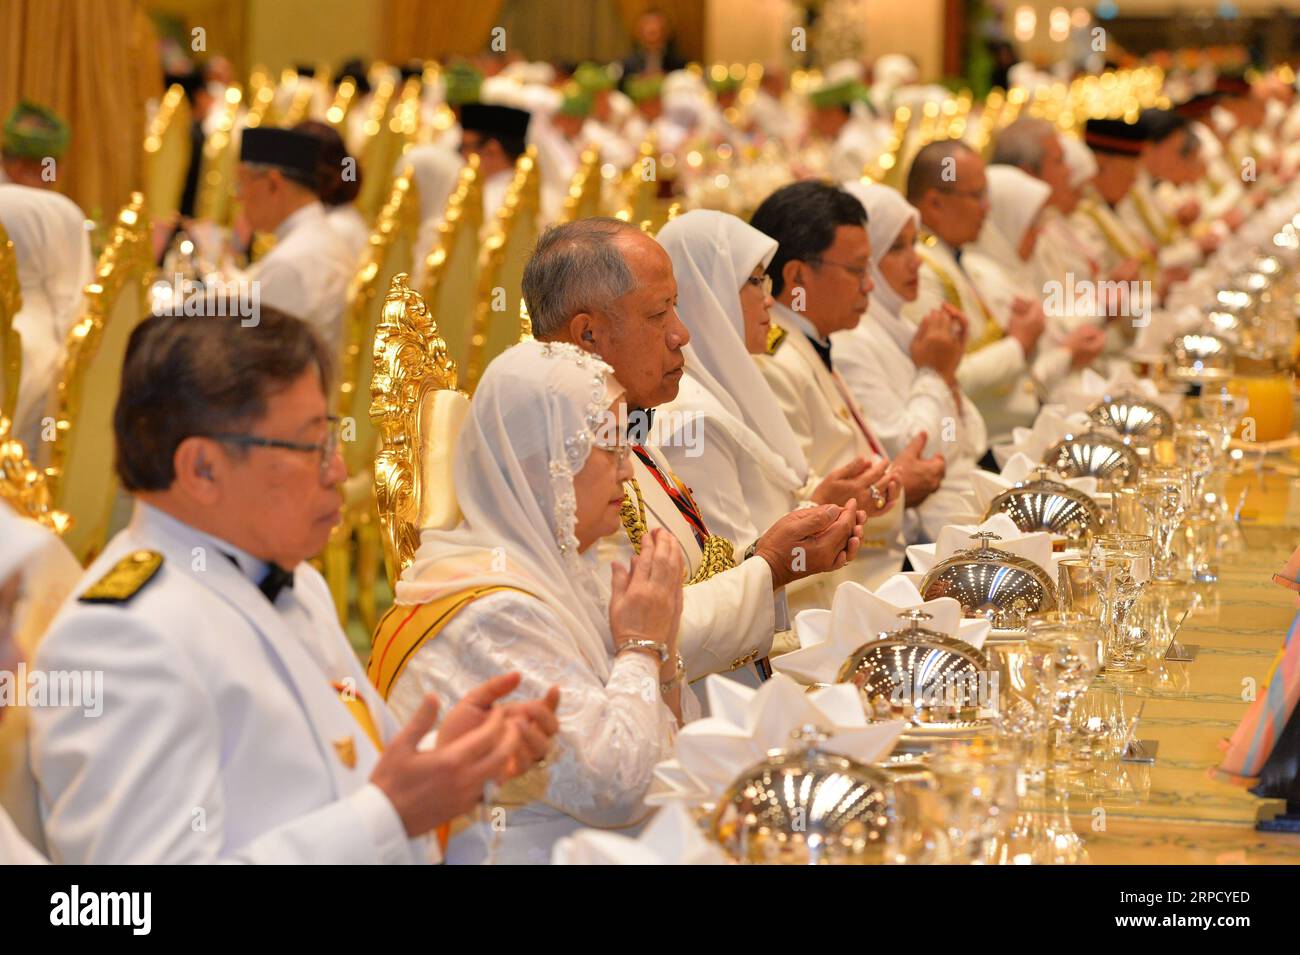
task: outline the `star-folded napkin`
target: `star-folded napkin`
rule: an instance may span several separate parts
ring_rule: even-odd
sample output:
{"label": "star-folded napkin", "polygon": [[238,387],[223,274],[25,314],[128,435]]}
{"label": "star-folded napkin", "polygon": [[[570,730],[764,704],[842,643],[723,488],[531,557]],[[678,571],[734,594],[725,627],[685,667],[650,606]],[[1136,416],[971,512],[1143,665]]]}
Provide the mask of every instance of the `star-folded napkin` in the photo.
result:
{"label": "star-folded napkin", "polygon": [[[971,472],[971,493],[980,513],[986,512],[991,501],[1000,494],[1025,480],[1039,464],[1022,453],[1014,453],[1006,462],[998,475],[980,468]],[[1051,479],[1082,491],[1090,495],[1095,495],[1097,491],[1097,481],[1095,477],[1062,478],[1050,474]]]}
{"label": "star-folded napkin", "polygon": [[673,803],[660,809],[637,838],[599,829],[584,829],[557,841],[552,852],[552,865],[720,865],[730,862],[721,848],[707,838],[683,803]]}
{"label": "star-folded napkin", "polygon": [[1050,574],[1054,573],[1055,565],[1052,559],[1052,537],[1046,532],[1021,532],[1009,515],[998,513],[978,525],[947,525],[942,528],[935,543],[907,546],[907,556],[916,570],[926,574],[936,565],[958,551],[977,548],[981,542],[970,539],[973,533],[988,531],[999,535],[1001,540],[989,542],[991,547],[1030,559]]}
{"label": "star-folded napkin", "polygon": [[928,629],[954,636],[978,648],[982,647],[991,628],[987,620],[963,619],[960,604],[948,596],[924,602],[914,582],[901,573],[888,579],[873,592],[855,583],[847,582],[838,587],[830,610],[819,609],[805,610],[796,616],[795,629],[800,641],[800,649],[771,659],[774,669],[804,683],[833,683],[842,664],[859,647],[886,632],[902,629],[908,624],[898,618],[902,611],[919,608],[932,616],[923,625]]}
{"label": "star-folded napkin", "polygon": [[866,763],[878,761],[891,751],[905,724],[900,721],[868,723],[856,688],[848,684],[826,687],[810,693],[788,676],[778,672],[757,690],[717,675],[710,675],[706,681],[711,717],[688,723],[677,735],[675,758],[658,765],[647,803],[654,805],[677,801],[692,803],[716,802],[744,771],[765,759],[770,751],[788,749],[793,745],[792,734],[806,725],[816,725],[828,736],[821,748]]}

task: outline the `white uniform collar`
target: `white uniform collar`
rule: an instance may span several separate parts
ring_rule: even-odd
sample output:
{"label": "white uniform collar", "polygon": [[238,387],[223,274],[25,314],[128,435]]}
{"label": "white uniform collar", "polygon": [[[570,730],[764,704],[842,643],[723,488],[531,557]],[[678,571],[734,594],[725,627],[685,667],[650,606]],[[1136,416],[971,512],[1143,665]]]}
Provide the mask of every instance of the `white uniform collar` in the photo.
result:
{"label": "white uniform collar", "polygon": [[172,537],[203,546],[232,558],[242,575],[256,585],[265,576],[269,564],[251,555],[227,541],[202,531],[157,508],[137,499],[135,503],[136,512],[131,522],[152,525]]}
{"label": "white uniform collar", "polygon": [[773,307],[782,322],[800,332],[810,339],[824,347],[829,348],[830,344],[829,340],[819,332],[815,326],[802,315],[790,309],[779,302],[774,302]]}
{"label": "white uniform collar", "polygon": [[309,224],[313,220],[325,217],[325,211],[323,205],[320,201],[316,200],[305,205],[284,219],[274,231],[276,241],[283,241],[289,234],[300,226]]}

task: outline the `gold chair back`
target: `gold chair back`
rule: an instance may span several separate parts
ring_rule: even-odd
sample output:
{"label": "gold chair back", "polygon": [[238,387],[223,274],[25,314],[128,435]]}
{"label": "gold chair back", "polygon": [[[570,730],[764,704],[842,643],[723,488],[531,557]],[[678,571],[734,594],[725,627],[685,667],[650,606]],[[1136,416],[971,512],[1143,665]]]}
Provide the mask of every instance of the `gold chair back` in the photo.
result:
{"label": "gold chair back", "polygon": [[374,463],[375,489],[387,574],[391,586],[410,562],[418,546],[420,530],[425,527],[452,527],[460,520],[451,468],[457,436],[468,411],[468,398],[456,389],[457,373],[423,297],[409,287],[405,274],[395,276],[383,306],[382,318],[375,337],[370,416],[381,441]]}
{"label": "gold chair back", "polygon": [[221,113],[217,126],[205,139],[200,167],[198,194],[196,204],[196,218],[225,225],[233,220],[235,174],[239,156],[235,128],[242,102],[242,91],[237,84],[227,88],[225,101],[216,107]]}
{"label": "gold chair back", "polygon": [[399,89],[391,76],[384,76],[376,86],[371,101],[365,127],[365,142],[361,152],[361,164],[366,173],[356,207],[371,222],[387,198],[392,181],[391,172],[406,143],[413,140],[418,123],[421,84],[419,77],[412,77]]}
{"label": "gold chair back", "polygon": [[588,147],[582,151],[578,167],[570,184],[564,201],[561,221],[568,222],[600,215],[602,180],[600,170],[600,153],[595,147]]}
{"label": "gold chair back", "polygon": [[8,420],[12,417],[16,403],[22,366],[21,336],[12,323],[23,306],[14,247],[4,227],[0,223],[0,416]]}
{"label": "gold chair back", "polygon": [[326,112],[325,121],[343,135],[344,125],[348,114],[356,99],[357,88],[356,81],[350,77],[345,77],[339,84],[331,104]]}
{"label": "gold chair back", "polygon": [[350,419],[354,429],[342,446],[349,474],[354,476],[366,472],[372,463],[375,445],[375,433],[370,423],[368,384],[372,377],[375,331],[379,323],[383,295],[397,273],[409,273],[418,221],[418,201],[409,167],[396,181],[371,233],[361,267],[354,277],[348,290],[344,324],[344,344],[339,366],[339,381],[336,413],[346,421]]}
{"label": "gold chair back", "polygon": [[465,387],[471,394],[485,366],[496,356],[530,332],[521,315],[522,296],[521,285],[524,267],[537,241],[540,226],[539,219],[540,187],[535,147],[531,147],[517,162],[515,174],[484,246],[473,329],[464,378]]}
{"label": "gold chair back", "polygon": [[449,356],[459,369],[466,367],[473,328],[479,277],[480,237],[483,221],[483,211],[477,155],[471,155],[462,170],[456,187],[451,195],[432,250],[419,250],[426,255],[424,286],[419,290],[435,317]]}
{"label": "gold chair back", "polygon": [[153,219],[165,220],[176,214],[179,208],[192,153],[190,134],[191,110],[180,84],[172,84],[165,93],[147,132],[144,147],[145,153],[144,186],[148,204],[148,213]]}
{"label": "gold chair back", "polygon": [[94,280],[86,288],[86,314],[69,333],[59,380],[50,400],[50,415],[56,424],[47,473],[51,482],[54,506],[72,516],[73,524],[63,537],[77,559],[85,565],[99,553],[107,537],[117,483],[111,464],[114,458],[113,419],[128,338],[149,310],[149,282],[152,264],[149,222],[144,210],[145,199],[137,192],[118,216],[108,242],[99,259]]}

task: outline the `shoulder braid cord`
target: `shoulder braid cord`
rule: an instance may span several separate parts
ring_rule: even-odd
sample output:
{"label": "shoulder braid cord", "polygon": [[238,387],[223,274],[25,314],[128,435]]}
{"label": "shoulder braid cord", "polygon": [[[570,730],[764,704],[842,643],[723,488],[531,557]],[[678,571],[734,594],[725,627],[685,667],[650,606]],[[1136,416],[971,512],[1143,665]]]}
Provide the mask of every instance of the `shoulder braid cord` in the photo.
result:
{"label": "shoulder braid cord", "polygon": [[[729,541],[715,535],[708,535],[704,541],[701,562],[695,574],[685,582],[686,586],[701,582],[736,566],[733,546]],[[636,478],[632,476],[629,480],[636,500],[635,506],[629,496],[625,494],[620,510],[623,526],[636,554],[640,554],[642,541],[647,529],[644,500]]]}

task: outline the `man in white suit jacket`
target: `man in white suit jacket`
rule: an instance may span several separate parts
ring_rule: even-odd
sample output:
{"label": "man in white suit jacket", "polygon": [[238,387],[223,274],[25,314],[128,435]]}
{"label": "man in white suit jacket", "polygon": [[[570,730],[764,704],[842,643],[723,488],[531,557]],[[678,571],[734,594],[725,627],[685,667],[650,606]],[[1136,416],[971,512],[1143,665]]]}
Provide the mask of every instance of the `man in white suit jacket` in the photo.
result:
{"label": "man in white suit jacket", "polygon": [[38,648],[36,667],[47,673],[84,674],[103,690],[96,701],[33,710],[32,754],[47,838],[55,861],[75,863],[414,863],[438,859],[439,844],[425,835],[476,806],[488,781],[505,779],[543,756],[554,730],[555,690],[545,701],[493,705],[517,684],[518,675],[503,675],[445,714],[434,747],[417,749],[436,722],[437,702],[431,697],[406,727],[399,727],[367,680],[337,621],[326,584],[305,559],[320,551],[338,517],[345,471],[325,398],[326,352],[304,322],[264,307],[258,327],[242,328],[238,318],[149,318],[134,332],[128,351],[115,419],[118,476],[137,499],[133,519],[92,565]]}
{"label": "man in white suit jacket", "polygon": [[[679,645],[689,679],[750,666],[768,654],[775,629],[786,629],[780,591],[787,583],[840,566],[858,551],[861,516],[834,505],[797,511],[774,524],[757,541],[749,554],[731,554],[732,566],[719,558],[731,545],[710,536],[688,488],[673,473],[664,456],[639,433],[634,433],[633,483],[627,486],[625,529],[598,544],[601,562],[626,561],[635,548],[630,537],[660,526],[671,532],[682,548],[690,583],[685,590]],[[670,256],[651,237],[616,219],[592,218],[552,228],[542,238],[524,273],[523,290],[535,336],[542,341],[568,341],[608,362],[626,391],[634,431],[644,431],[645,412],[676,397],[690,335],[675,311],[676,289]],[[790,558],[802,547],[802,559]]]}

